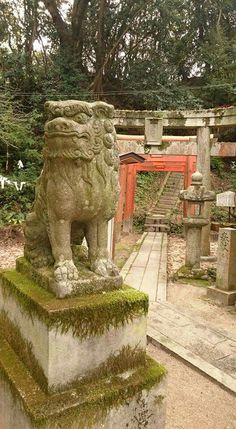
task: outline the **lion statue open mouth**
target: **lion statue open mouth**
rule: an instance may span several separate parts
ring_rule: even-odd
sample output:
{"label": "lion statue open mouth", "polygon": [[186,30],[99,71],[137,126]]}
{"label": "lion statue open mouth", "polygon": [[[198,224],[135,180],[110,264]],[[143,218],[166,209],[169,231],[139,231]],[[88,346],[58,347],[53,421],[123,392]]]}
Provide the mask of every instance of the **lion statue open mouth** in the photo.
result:
{"label": "lion statue open mouth", "polygon": [[45,126],[44,166],[36,187],[36,195],[32,213],[27,216],[25,228],[25,257],[30,261],[32,265],[38,268],[54,264],[54,272],[55,280],[59,286],[63,286],[63,291],[70,287],[70,281],[78,279],[79,274],[72,257],[72,244],[80,244],[85,236],[88,246],[88,256],[91,270],[104,277],[118,275],[118,270],[108,257],[107,250],[107,223],[114,216],[119,193],[118,176],[118,169],[119,161],[116,143],[116,135],[112,120],[114,110],[113,106],[100,102],[90,103],[71,100],[72,101],[47,102],[45,106],[49,119]]}

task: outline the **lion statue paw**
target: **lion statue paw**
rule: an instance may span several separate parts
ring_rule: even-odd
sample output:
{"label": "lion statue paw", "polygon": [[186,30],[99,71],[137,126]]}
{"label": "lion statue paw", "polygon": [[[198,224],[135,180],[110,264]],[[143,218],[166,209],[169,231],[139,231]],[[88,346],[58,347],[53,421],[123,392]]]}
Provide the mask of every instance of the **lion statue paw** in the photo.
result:
{"label": "lion statue paw", "polygon": [[59,298],[62,298],[71,293],[73,288],[73,281],[78,281],[79,277],[78,271],[72,260],[65,260],[65,261],[57,263],[55,266],[54,276],[57,289],[57,293]]}
{"label": "lion statue paw", "polygon": [[117,276],[119,275],[119,271],[117,267],[108,259],[102,258],[100,259],[96,259],[91,265],[91,270],[97,274],[103,276],[103,277],[112,276]]}

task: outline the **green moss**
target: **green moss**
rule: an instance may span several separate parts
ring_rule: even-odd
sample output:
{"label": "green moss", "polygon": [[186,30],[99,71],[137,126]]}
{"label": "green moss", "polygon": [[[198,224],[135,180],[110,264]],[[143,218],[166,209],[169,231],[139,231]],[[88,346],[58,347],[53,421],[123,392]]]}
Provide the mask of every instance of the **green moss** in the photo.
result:
{"label": "green moss", "polygon": [[165,396],[163,395],[158,395],[155,399],[155,403],[158,404],[164,403],[163,402],[165,398]]}
{"label": "green moss", "polygon": [[167,112],[167,115],[169,126],[175,128],[175,127],[180,128],[185,127],[186,123],[186,119],[185,112],[179,111],[169,111],[171,112]]}
{"label": "green moss", "polygon": [[172,143],[167,141],[165,142],[161,142],[163,143],[159,146],[158,147],[158,151],[164,151],[170,147]]}
{"label": "green moss", "polygon": [[192,269],[186,266],[183,266],[179,268],[178,273],[181,274],[186,275],[190,274],[191,270]]}
{"label": "green moss", "polygon": [[127,286],[124,286],[118,290],[109,292],[103,294],[89,295],[59,299],[55,298],[53,294],[42,288],[25,276],[19,273],[14,270],[1,273],[0,278],[0,285],[5,296],[14,296],[26,314],[30,317],[36,317],[43,321],[49,327],[53,327],[64,333],[71,329],[73,334],[82,339],[92,336],[98,336],[102,335],[111,327],[119,327],[142,315],[146,315],[148,310],[148,296]]}
{"label": "green moss", "polygon": [[[90,270],[88,261],[84,256],[83,262],[75,261],[79,274],[79,280],[77,281],[77,285],[74,289],[74,294],[75,296],[87,294],[101,293],[106,292],[112,290],[117,290],[121,286],[122,282],[122,278],[119,276],[108,278],[110,277],[105,278],[97,275]],[[36,268],[30,264],[30,262],[25,257],[21,257],[16,260],[16,270],[30,278],[31,280],[49,291],[53,291],[55,279],[54,278],[54,271],[53,267],[40,268]],[[83,251],[80,246],[73,246],[74,252],[78,253]],[[78,247],[80,249],[75,249]]]}
{"label": "green moss", "polygon": [[203,276],[207,274],[206,273],[203,269],[200,268],[196,269],[190,266],[189,266],[183,265],[185,266],[180,267],[177,272],[179,278],[183,277],[190,278],[194,278],[199,279]]}
{"label": "green moss", "polygon": [[24,397],[27,401],[26,406],[26,410],[30,410],[32,406],[40,401],[45,401],[46,395],[40,387],[35,381],[20,359],[17,356],[6,340],[0,335],[0,372],[1,378],[5,380],[9,385],[11,389],[13,396],[17,397],[23,401]]}
{"label": "green moss", "polygon": [[183,265],[185,266],[180,267],[176,273],[174,274],[173,279],[175,281],[181,281],[182,283],[186,283],[198,286],[202,286],[206,287],[210,285],[212,283],[210,273],[206,270],[200,269],[202,268],[197,269],[187,266]]}
{"label": "green moss", "polygon": [[[88,375],[82,379],[80,379],[79,383],[84,385],[88,383],[93,382],[121,374],[128,371],[132,371],[136,368],[145,365],[146,359],[146,351],[138,347],[131,348],[130,346],[124,346],[118,354],[111,354],[108,359],[104,362]],[[70,389],[78,385],[78,380],[68,384],[66,387],[64,386],[60,389],[57,385],[57,390],[66,390]]]}
{"label": "green moss", "polygon": [[190,284],[194,286],[203,287],[207,287],[211,285],[212,283],[207,280],[198,279],[190,278],[187,279],[181,278],[181,283],[186,284]]}
{"label": "green moss", "polygon": [[[48,381],[42,369],[32,351],[32,344],[23,338],[19,329],[7,316],[7,312],[3,311],[0,314],[0,328],[3,335],[6,340],[40,386],[45,392],[48,392]],[[130,346],[124,346],[118,354],[113,354],[95,370],[81,380],[79,382],[85,384],[91,381],[93,381],[132,370],[136,367],[145,364],[146,352],[138,347],[131,348]],[[74,382],[62,387],[61,389],[57,386],[57,391],[62,389],[67,390],[78,384],[78,380],[74,381]],[[49,391],[54,391],[53,386]]]}
{"label": "green moss", "polygon": [[151,113],[154,118],[159,119],[163,119],[164,115],[165,114],[161,111],[152,111]]}
{"label": "green moss", "polygon": [[136,368],[130,376],[126,378],[116,375],[106,379],[94,380],[85,384],[80,384],[68,391],[56,394],[46,395],[39,387],[22,364],[4,339],[0,337],[0,368],[1,378],[5,380],[10,387],[14,397],[18,398],[22,403],[28,416],[30,417],[35,428],[44,428],[48,423],[53,427],[60,427],[60,429],[72,429],[72,425],[78,427],[85,429],[89,429],[96,423],[103,422],[111,409],[126,404],[135,396],[139,394],[144,390],[149,390],[160,382],[166,374],[165,368],[146,356],[144,364]]}
{"label": "green moss", "polygon": [[137,241],[133,247],[133,251],[135,252],[139,252],[140,249],[145,239],[147,234],[145,233],[144,233],[141,238]]}
{"label": "green moss", "polygon": [[22,361],[29,370],[31,374],[45,391],[49,390],[48,389],[48,384],[47,379],[42,369],[34,355],[32,351],[32,344],[28,341],[23,338],[19,329],[7,316],[7,313],[4,311],[0,311],[0,329],[5,338],[12,348]]}

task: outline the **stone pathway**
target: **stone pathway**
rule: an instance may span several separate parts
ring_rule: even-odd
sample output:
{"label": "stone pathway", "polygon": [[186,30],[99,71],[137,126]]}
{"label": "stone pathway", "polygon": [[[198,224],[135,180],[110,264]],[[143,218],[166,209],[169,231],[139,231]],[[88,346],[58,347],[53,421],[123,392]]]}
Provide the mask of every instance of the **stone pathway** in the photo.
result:
{"label": "stone pathway", "polygon": [[167,270],[167,234],[160,232],[150,232],[148,233],[144,233],[141,239],[137,244],[137,251],[134,251],[124,266],[121,272],[125,283],[141,291],[146,292],[149,296],[150,301],[166,301]]}
{"label": "stone pathway", "polygon": [[197,368],[236,394],[236,334],[209,328],[209,327],[196,321],[187,314],[184,314],[173,305],[166,301],[167,269],[167,234],[158,232],[154,233],[144,233],[142,238],[137,244],[137,249],[130,257],[123,268],[122,273],[125,283],[133,287],[149,294],[150,303],[147,332],[149,341],[155,344],[160,344],[172,353],[177,355]]}
{"label": "stone pathway", "polygon": [[147,330],[148,338],[152,344],[157,343],[193,365],[235,393],[236,393],[236,335],[232,333],[213,330],[206,326],[197,322],[193,319],[177,310],[171,303],[151,303],[149,309],[148,328]]}

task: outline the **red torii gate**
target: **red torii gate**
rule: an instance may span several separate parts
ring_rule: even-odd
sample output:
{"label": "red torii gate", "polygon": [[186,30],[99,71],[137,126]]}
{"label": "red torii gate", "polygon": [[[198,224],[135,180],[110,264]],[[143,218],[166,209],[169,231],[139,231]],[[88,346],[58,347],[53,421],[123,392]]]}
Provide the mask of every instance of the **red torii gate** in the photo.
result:
{"label": "red torii gate", "polygon": [[123,232],[130,232],[132,228],[136,183],[136,176],[138,172],[147,171],[179,172],[184,174],[184,188],[186,189],[191,183],[191,176],[196,170],[196,155],[160,155],[140,154],[146,161],[132,164],[122,164],[122,160],[120,167],[120,193],[117,211],[115,217],[116,229],[118,236],[123,225]]}

